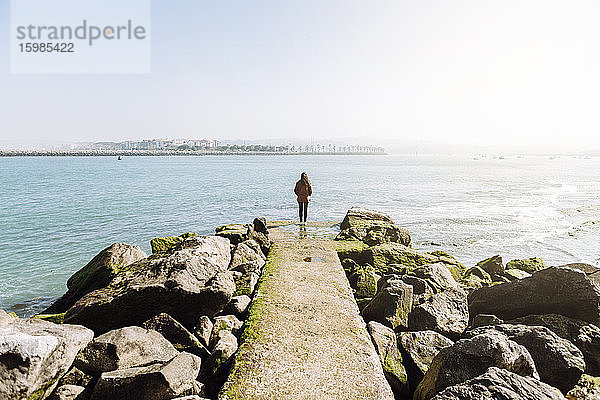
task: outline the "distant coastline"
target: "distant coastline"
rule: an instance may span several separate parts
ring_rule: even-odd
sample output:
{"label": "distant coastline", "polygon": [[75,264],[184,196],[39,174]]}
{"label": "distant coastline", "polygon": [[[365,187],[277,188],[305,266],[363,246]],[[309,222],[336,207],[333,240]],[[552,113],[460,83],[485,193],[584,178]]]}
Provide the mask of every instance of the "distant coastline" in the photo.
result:
{"label": "distant coastline", "polygon": [[70,156],[77,157],[86,157],[109,156],[116,157],[123,156],[212,156],[216,155],[223,156],[244,156],[248,155],[259,156],[315,155],[387,155],[385,151],[371,152],[366,151],[346,152],[302,152],[280,151],[228,151],[206,150],[46,150],[38,150],[34,151],[20,150],[4,150],[0,152],[0,157],[66,157]]}

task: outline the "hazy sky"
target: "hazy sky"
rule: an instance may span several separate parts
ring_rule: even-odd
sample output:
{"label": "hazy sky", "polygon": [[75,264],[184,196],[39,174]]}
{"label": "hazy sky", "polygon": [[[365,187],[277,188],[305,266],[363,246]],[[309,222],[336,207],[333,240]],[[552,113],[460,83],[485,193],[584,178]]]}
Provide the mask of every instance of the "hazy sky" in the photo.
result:
{"label": "hazy sky", "polygon": [[[577,0],[369,1],[359,0],[227,1],[172,0],[152,2],[152,73],[148,75],[10,75],[9,28],[0,29],[0,140],[51,140],[72,141],[137,139],[147,137],[272,138],[313,137],[317,138],[366,137],[386,141],[390,139],[485,145],[501,143],[533,145],[539,144],[586,149],[600,146],[600,2]],[[0,25],[9,27],[9,0],[0,0]]]}

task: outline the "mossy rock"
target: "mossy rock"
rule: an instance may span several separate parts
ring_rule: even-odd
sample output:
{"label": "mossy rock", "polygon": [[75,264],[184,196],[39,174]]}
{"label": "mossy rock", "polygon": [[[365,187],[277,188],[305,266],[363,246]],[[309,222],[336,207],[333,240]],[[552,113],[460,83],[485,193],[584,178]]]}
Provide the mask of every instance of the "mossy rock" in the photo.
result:
{"label": "mossy rock", "polygon": [[464,286],[475,289],[480,288],[485,286],[489,286],[493,283],[490,275],[480,267],[475,266],[469,269],[465,272],[459,282]]}
{"label": "mossy rock", "polygon": [[65,313],[59,313],[55,314],[38,314],[33,317],[35,319],[39,319],[55,323],[56,324],[61,324],[65,321],[64,320]]}
{"label": "mossy rock", "polygon": [[518,269],[526,272],[531,274],[537,271],[548,268],[548,266],[542,259],[537,257],[525,259],[517,259],[509,261],[506,265],[506,269]]}
{"label": "mossy rock", "polygon": [[581,400],[600,399],[600,377],[595,377],[585,374],[583,374],[574,388],[569,391],[565,397],[569,400]]}
{"label": "mossy rock", "polygon": [[438,257],[444,257],[455,260],[457,259],[445,251],[438,250],[427,253]]}
{"label": "mossy rock", "polygon": [[368,260],[365,257],[364,251],[369,247],[362,242],[357,240],[336,240],[334,242],[335,248],[338,254],[339,259],[342,260],[349,258],[359,264],[367,264]]}
{"label": "mossy rock", "polygon": [[152,254],[161,254],[168,253],[173,247],[181,242],[186,239],[192,237],[199,235],[196,233],[192,233],[188,232],[178,236],[160,237],[152,239],[150,242],[152,249]]}
{"label": "mossy rock", "polygon": [[355,269],[354,273],[348,278],[356,298],[372,298],[377,292],[377,283],[380,278],[380,276],[376,274],[372,266],[366,264],[366,266]]}
{"label": "mossy rock", "polygon": [[218,226],[215,230],[216,234],[217,233],[225,231],[242,231],[246,232],[248,228],[248,225],[244,224],[230,224],[226,225]]}
{"label": "mossy rock", "polygon": [[504,272],[504,277],[505,277],[510,280],[523,279],[531,276],[531,274],[524,271],[520,269],[506,269]]}
{"label": "mossy rock", "polygon": [[218,232],[214,235],[221,237],[229,239],[229,240],[232,245],[236,245],[243,242],[248,239],[247,238],[247,230],[223,230]]}

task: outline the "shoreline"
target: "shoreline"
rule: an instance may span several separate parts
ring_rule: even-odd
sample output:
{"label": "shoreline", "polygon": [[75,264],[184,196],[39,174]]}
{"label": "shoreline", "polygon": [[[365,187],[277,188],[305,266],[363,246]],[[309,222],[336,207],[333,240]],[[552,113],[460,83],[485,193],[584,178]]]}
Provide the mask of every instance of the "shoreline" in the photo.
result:
{"label": "shoreline", "polygon": [[109,156],[113,157],[118,156],[216,156],[243,156],[247,155],[256,156],[282,156],[305,155],[325,155],[329,156],[334,155],[388,155],[388,153],[382,152],[256,152],[252,151],[244,152],[218,151],[175,151],[153,150],[132,150],[118,151],[78,150],[74,151],[68,150],[63,151],[0,151],[0,157],[90,157]]}

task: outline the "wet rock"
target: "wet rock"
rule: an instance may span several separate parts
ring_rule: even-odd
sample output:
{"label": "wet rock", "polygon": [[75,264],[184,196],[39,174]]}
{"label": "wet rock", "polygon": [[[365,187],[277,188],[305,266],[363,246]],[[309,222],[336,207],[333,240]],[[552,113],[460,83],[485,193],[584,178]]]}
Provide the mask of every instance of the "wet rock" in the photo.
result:
{"label": "wet rock", "polygon": [[564,400],[563,395],[556,389],[544,383],[532,378],[519,375],[500,368],[491,367],[484,374],[457,385],[449,387],[432,398],[432,400]]}
{"label": "wet rock", "polygon": [[88,389],[87,393],[85,387],[73,385],[64,385],[57,388],[49,399],[54,400],[87,400],[91,394]]}
{"label": "wet rock", "polygon": [[486,272],[491,275],[500,275],[504,272],[504,268],[503,264],[502,257],[498,255],[489,258],[481,261],[475,265],[480,268]]}
{"label": "wet rock", "polygon": [[228,331],[237,336],[241,332],[242,322],[233,315],[226,315],[224,316],[219,316],[214,318],[213,328],[211,333],[210,342],[211,349],[217,343],[219,336],[220,331]]}
{"label": "wet rock", "polygon": [[86,346],[93,339],[93,331],[80,326],[68,325],[57,325],[43,320],[13,318],[0,309],[0,399],[46,399],[56,386],[59,380],[68,370],[80,349]]}
{"label": "wet rock", "polygon": [[408,317],[408,326],[410,330],[422,331],[423,330],[432,330],[451,338],[456,338],[465,330],[468,325],[469,313],[468,314],[467,295],[461,290],[446,290],[446,291],[429,296],[425,301],[418,305],[414,306]]}
{"label": "wet rock", "polygon": [[236,245],[232,253],[232,256],[229,268],[233,270],[237,267],[242,264],[249,263],[254,263],[258,264],[258,267],[261,268],[265,265],[265,260],[264,256],[259,249],[260,255],[252,248],[244,242]]}
{"label": "wet rock", "polygon": [[208,348],[210,343],[210,338],[213,328],[213,324],[209,317],[205,316],[201,316],[195,328],[194,327],[194,332],[199,340],[204,346]]}
{"label": "wet rock", "polygon": [[132,264],[118,274],[107,287],[91,292],[79,300],[65,313],[65,323],[78,323],[93,329],[97,334],[120,327],[140,324],[159,313],[167,313],[186,326],[193,326],[201,314],[211,316],[219,313],[230,300],[235,289],[232,273],[227,270],[231,257],[229,243],[226,239],[215,237],[193,237],[184,240],[175,246],[170,253],[151,257]]}
{"label": "wet rock", "polygon": [[408,396],[409,392],[408,380],[401,354],[398,348],[396,336],[393,330],[375,321],[370,321],[367,326],[376,350],[378,354],[383,367],[384,373],[392,389],[396,396]]}
{"label": "wet rock", "polygon": [[517,259],[509,261],[506,266],[506,269],[517,269],[531,274],[540,270],[547,268],[548,266],[542,259],[535,257],[534,258],[522,259]]}
{"label": "wet rock", "polygon": [[421,331],[419,332],[405,332],[401,333],[398,341],[404,355],[406,368],[409,378],[410,386],[415,388],[422,379],[424,375],[427,371],[434,357],[443,349],[452,345],[453,341],[434,331]]}
{"label": "wet rock", "polygon": [[150,319],[142,324],[142,327],[149,330],[153,330],[158,332],[174,346],[176,350],[191,353],[203,358],[207,357],[209,353],[203,344],[191,333],[182,325],[177,321],[167,314],[161,313]]}
{"label": "wet rock", "polygon": [[474,317],[473,318],[472,327],[475,328],[485,326],[501,324],[505,322],[494,315],[488,314],[479,314]]}
{"label": "wet rock", "polygon": [[179,353],[170,342],[159,333],[153,330],[149,330],[136,326],[131,326],[110,331],[96,338],[91,342],[80,352],[75,361],[75,366],[83,371],[93,374],[120,369],[143,366],[159,362],[167,362]]}
{"label": "wet rock", "polygon": [[583,374],[575,387],[567,393],[566,398],[569,400],[595,400],[600,399],[600,377],[595,377]]}
{"label": "wet rock", "polygon": [[585,372],[593,376],[600,376],[600,329],[598,326],[579,320],[567,317],[557,314],[547,314],[545,315],[531,315],[507,321],[509,323],[522,324],[532,326],[543,326],[549,329],[560,337],[568,340],[576,346],[583,354],[586,366]]}
{"label": "wet rock", "polygon": [[192,233],[188,232],[178,236],[160,237],[152,239],[150,242],[153,254],[162,254],[170,252],[174,248],[180,243],[186,239],[197,236],[197,233]]}
{"label": "wet rock", "polygon": [[589,322],[596,325],[600,325],[600,286],[582,272],[571,268],[550,267],[535,273],[530,277],[503,284],[478,289],[469,294],[469,309],[471,315],[482,314],[493,314],[504,320],[508,320],[533,314],[549,314],[554,313]]}
{"label": "wet rock", "polygon": [[547,328],[540,326],[501,324],[492,326],[478,328],[468,332],[466,336],[473,336],[492,331],[498,331],[504,334],[511,340],[525,347],[533,358],[541,380],[546,383],[557,388],[566,393],[576,384],[585,369],[585,363],[582,353],[569,341],[561,338]]}
{"label": "wet rock", "polygon": [[240,316],[245,314],[251,302],[251,298],[246,295],[242,295],[238,296],[234,296],[228,304],[223,311],[224,314],[232,314],[236,316]]}
{"label": "wet rock", "polygon": [[363,309],[362,314],[366,321],[376,321],[394,329],[406,329],[408,326],[408,316],[412,307],[412,287],[399,280],[392,280],[380,290],[368,305]]}
{"label": "wet rock", "polygon": [[106,372],[101,375],[93,391],[91,400],[119,399],[138,400],[165,400],[180,396],[198,393],[198,386],[195,379],[200,369],[201,360],[196,356],[185,352],[178,355],[166,364],[157,363],[142,367],[136,367]]}
{"label": "wet rock", "polygon": [[482,374],[490,367],[496,366],[521,375],[539,378],[534,362],[527,350],[522,346],[508,339],[504,334],[497,332],[489,332],[469,339],[463,339],[458,341],[451,346],[443,349],[434,358],[427,372],[415,392],[413,400],[428,400],[447,387],[459,384]]}
{"label": "wet rock", "polygon": [[67,282],[67,292],[46,310],[45,309],[44,314],[58,314],[64,312],[83,296],[95,290],[107,286],[118,273],[125,267],[148,256],[142,251],[140,247],[122,243],[115,243],[103,250],[97,255],[85,266],[70,277]]}

